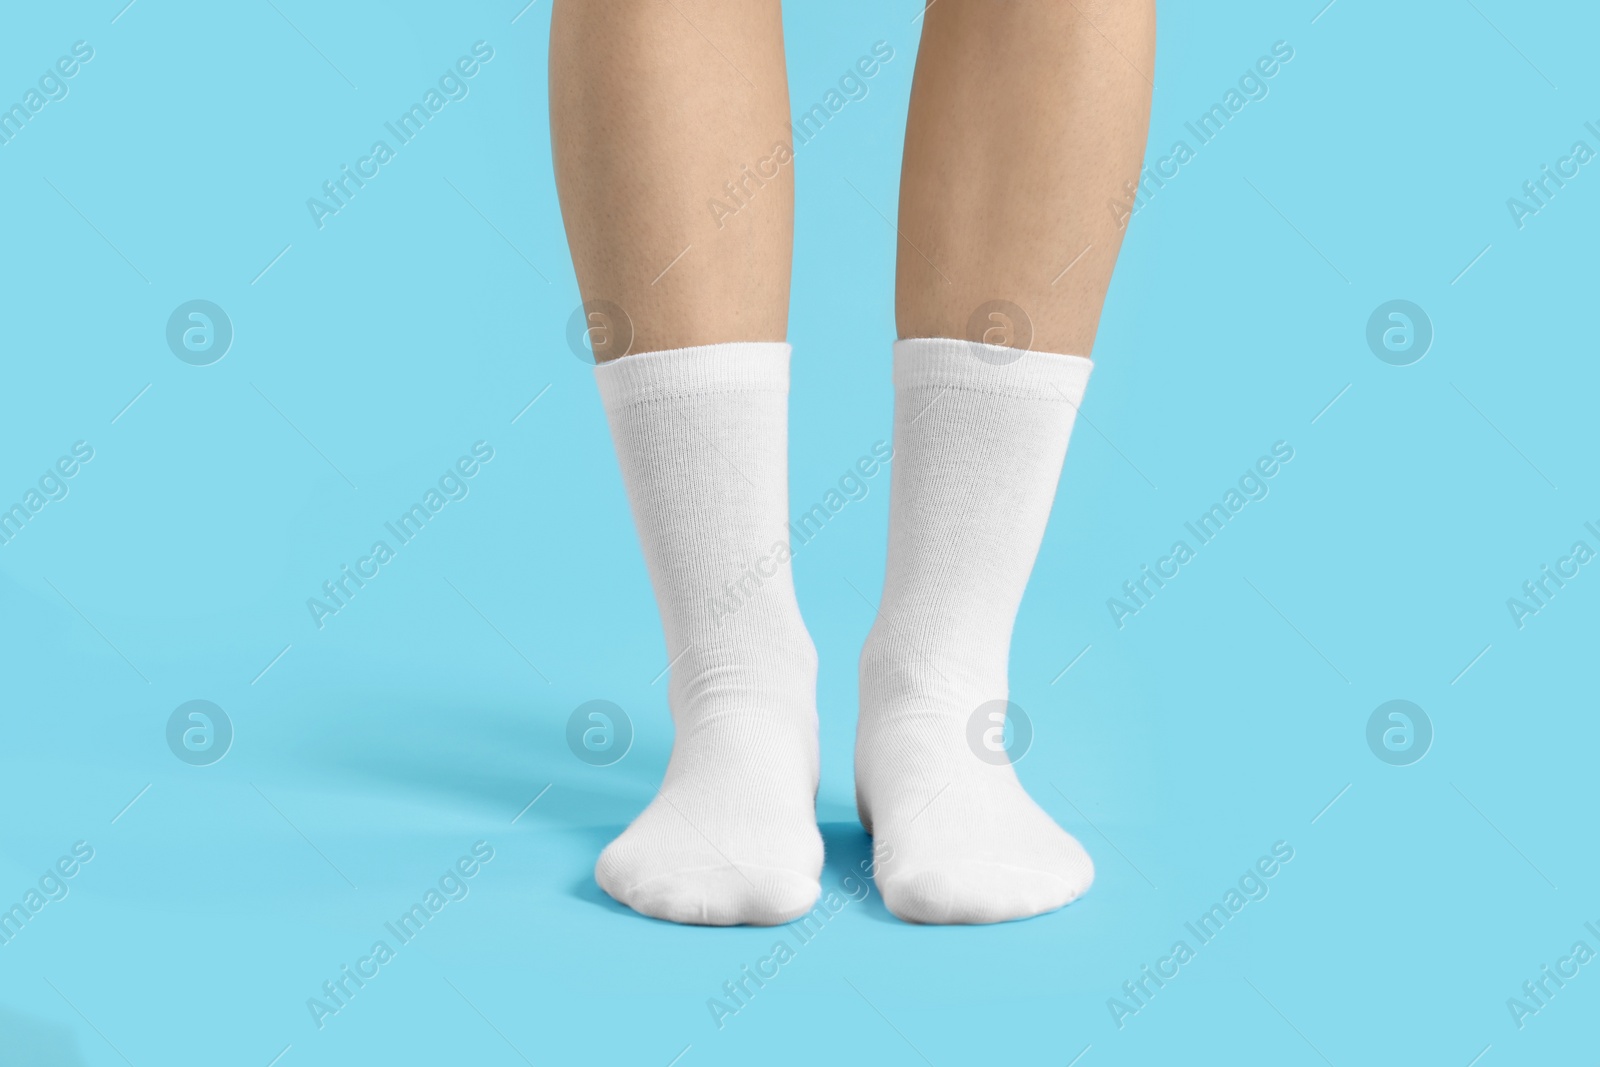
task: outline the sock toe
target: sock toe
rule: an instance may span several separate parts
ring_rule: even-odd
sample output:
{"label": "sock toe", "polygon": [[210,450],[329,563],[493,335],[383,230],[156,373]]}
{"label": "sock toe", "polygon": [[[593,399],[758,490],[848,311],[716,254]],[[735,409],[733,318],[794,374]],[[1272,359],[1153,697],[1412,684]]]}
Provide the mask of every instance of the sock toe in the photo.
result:
{"label": "sock toe", "polygon": [[1092,880],[1092,868],[1078,878],[1066,877],[1059,873],[978,861],[970,861],[879,876],[879,887],[888,911],[905,921],[928,924],[987,924],[1023,919],[1059,909],[1084,894]]}
{"label": "sock toe", "polygon": [[596,871],[597,882],[615,899],[634,910],[651,917],[684,924],[719,926],[746,925],[771,926],[789,922],[810,910],[820,895],[820,882],[796,871],[753,865],[721,865],[663,872],[632,882],[626,872],[608,867],[604,853]]}

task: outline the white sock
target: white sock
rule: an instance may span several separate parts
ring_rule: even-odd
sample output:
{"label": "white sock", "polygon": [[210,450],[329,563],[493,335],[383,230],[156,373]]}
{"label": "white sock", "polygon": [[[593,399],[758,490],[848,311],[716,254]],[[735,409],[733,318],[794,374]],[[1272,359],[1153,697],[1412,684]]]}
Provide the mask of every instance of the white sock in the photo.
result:
{"label": "white sock", "polygon": [[671,671],[668,698],[676,733],[669,766],[657,798],[600,856],[595,877],[609,895],[641,913],[678,922],[717,925],[784,923],[810,910],[818,895],[823,849],[815,818],[818,765],[815,650],[799,614],[788,559],[787,405],[789,346],[783,343],[729,343],[626,356],[597,367],[596,376],[662,619]]}
{"label": "white sock", "polygon": [[1043,536],[1077,409],[1092,366],[1088,359],[944,339],[899,340],[894,348],[895,414],[888,557],[884,595],[861,659],[856,778],[858,809],[882,859],[875,874],[887,908],[905,920],[932,923],[984,923],[1020,918],[1059,908],[1083,894],[1093,880],[1093,862],[1075,839],[1057,826],[1023,789],[1009,760],[985,762],[968,742],[971,718],[1004,707],[1012,625]]}

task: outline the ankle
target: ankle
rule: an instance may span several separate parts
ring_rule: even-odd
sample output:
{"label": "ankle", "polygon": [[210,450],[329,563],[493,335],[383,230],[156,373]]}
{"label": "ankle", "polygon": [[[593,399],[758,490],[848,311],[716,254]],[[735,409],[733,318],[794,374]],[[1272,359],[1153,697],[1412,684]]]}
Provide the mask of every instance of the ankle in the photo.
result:
{"label": "ankle", "polygon": [[994,699],[1004,699],[1007,692],[1007,658],[1003,652],[974,647],[974,642],[958,648],[945,641],[915,642],[893,634],[887,639],[876,638],[876,628],[864,647],[860,662],[860,696],[862,717],[898,719],[909,716],[933,714],[962,719],[981,704]]}

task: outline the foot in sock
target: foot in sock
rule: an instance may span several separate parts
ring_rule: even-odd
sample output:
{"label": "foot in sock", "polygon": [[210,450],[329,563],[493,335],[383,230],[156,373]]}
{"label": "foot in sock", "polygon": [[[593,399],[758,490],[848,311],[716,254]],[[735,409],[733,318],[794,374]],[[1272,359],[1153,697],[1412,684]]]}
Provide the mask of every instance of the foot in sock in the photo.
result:
{"label": "foot in sock", "polygon": [[897,341],[894,359],[896,398],[889,548],[883,600],[862,654],[856,765],[857,808],[883,859],[875,875],[887,908],[903,920],[927,923],[987,923],[1023,918],[1059,908],[1085,893],[1093,880],[1093,863],[1080,844],[1053,821],[1024,790],[1010,761],[968,741],[974,715],[984,720],[975,733],[994,727],[990,715],[1005,706],[1011,629],[1046,526],[1072,425],[1092,364],[1086,359],[942,339]]}
{"label": "foot in sock", "polygon": [[676,733],[666,777],[649,807],[600,855],[595,879],[611,897],[643,914],[676,922],[715,925],[786,923],[811,909],[819,894],[823,847],[814,816],[818,769],[814,648],[799,615],[788,561],[787,402],[789,346],[778,343],[736,343],[627,356],[597,367],[596,375],[663,623],[671,669],[668,698]]}

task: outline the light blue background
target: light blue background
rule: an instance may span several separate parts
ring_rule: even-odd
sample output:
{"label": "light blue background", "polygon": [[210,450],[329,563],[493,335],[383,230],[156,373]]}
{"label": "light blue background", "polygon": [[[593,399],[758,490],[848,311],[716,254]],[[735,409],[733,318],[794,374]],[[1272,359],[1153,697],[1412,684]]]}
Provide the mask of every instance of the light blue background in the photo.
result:
{"label": "light blue background", "polygon": [[[1505,1003],[1600,921],[1594,826],[1596,569],[1589,566],[1519,631],[1505,602],[1600,519],[1594,440],[1594,291],[1600,172],[1591,164],[1519,231],[1505,203],[1599,121],[1592,8],[1569,2],[1530,11],[1504,1],[1162,4],[1152,159],[1281,39],[1295,58],[1135,219],[1116,274],[1059,503],[1017,629],[1012,689],[1038,734],[1019,771],[1036,798],[1097,857],[1094,891],[1064,912],[999,928],[931,929],[897,923],[874,894],[849,905],[720,1031],[706,1003],[785,931],[685,929],[632,916],[599,893],[590,874],[596,851],[648,801],[669,752],[663,642],[590,372],[563,339],[577,297],[554,194],[546,121],[548,4],[339,4],[96,2],[8,8],[0,36],[0,102],[10,103],[80,39],[95,57],[0,153],[6,255],[0,258],[0,499],[9,506],[79,439],[95,456],[0,554],[3,606],[0,901],[9,905],[78,840],[96,855],[0,953],[0,1061],[25,1064],[639,1063],[1015,1063],[1548,1064],[1594,1054],[1600,966],[1592,963],[1519,1031]],[[892,216],[920,5],[809,0],[787,10],[793,105],[808,107],[880,39],[896,57],[799,157],[791,497],[807,508],[890,428],[893,234],[874,207]],[[796,556],[799,597],[821,654],[822,794],[830,889],[869,854],[850,793],[856,656],[882,577],[888,477]],[[495,51],[469,88],[320,232],[304,204],[479,39]],[[1105,603],[1279,440],[1296,451],[1270,488],[1120,631]],[[494,461],[323,630],[304,604],[479,439]],[[305,1004],[477,840],[496,851],[469,887],[320,1031]],[[1106,1004],[1279,840],[1296,850],[1270,887],[1120,1030]],[[562,741],[571,709],[600,697],[629,710],[638,738],[614,767],[581,764]],[[230,353],[208,368],[176,360],[163,339],[171,310],[198,297],[224,306],[237,332]],[[1372,709],[1396,697],[1419,703],[1437,730],[1431,751],[1411,767],[1380,763],[1364,740]],[[237,734],[221,763],[192,768],[166,748],[167,716],[192,698],[223,706]],[[1437,334],[1424,360],[1394,368],[1366,348],[1368,314],[1396,297],[1426,308]]]}

